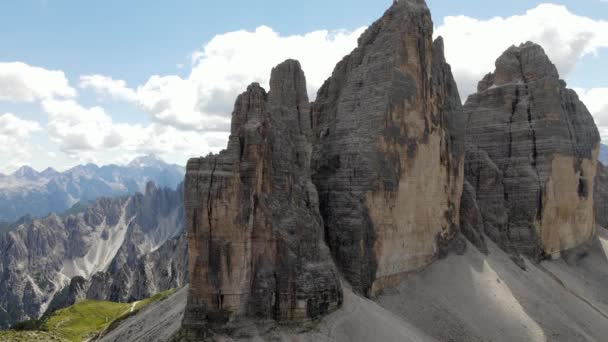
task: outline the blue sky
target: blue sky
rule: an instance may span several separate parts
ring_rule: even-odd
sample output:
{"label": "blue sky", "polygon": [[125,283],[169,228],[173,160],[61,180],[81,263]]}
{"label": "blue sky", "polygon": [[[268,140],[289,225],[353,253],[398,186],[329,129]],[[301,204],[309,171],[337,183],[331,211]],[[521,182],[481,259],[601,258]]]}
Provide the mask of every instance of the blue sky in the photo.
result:
{"label": "blue sky", "polygon": [[[308,87],[312,94],[338,58],[351,49],[360,30],[382,14],[392,1],[349,0],[292,2],[276,1],[253,2],[249,1],[130,1],[4,0],[0,12],[0,63],[4,63],[5,81],[0,67],[0,91],[16,78],[26,77],[32,88],[44,84],[45,88],[0,97],[0,122],[13,129],[0,129],[0,172],[10,172],[25,162],[39,169],[51,166],[62,169],[84,162],[123,162],[142,153],[156,153],[173,162],[183,163],[189,155],[219,150],[225,139],[225,121],[231,100],[240,84],[232,82],[213,88],[207,83],[225,81],[219,74],[206,70],[204,65],[231,65],[220,61],[209,61],[210,52],[204,50],[214,37],[221,36],[214,49],[222,56],[235,45],[263,36],[270,49],[286,46],[283,55],[297,58],[298,49],[285,37],[304,37],[307,33],[328,30],[326,36],[301,38],[313,50],[317,41],[327,42],[327,49],[335,49],[326,60],[303,56],[312,70],[305,70],[314,83]],[[475,51],[454,52],[462,46],[475,50],[463,37],[451,33],[467,25],[508,27],[512,21],[493,24],[491,18],[523,16],[541,4],[565,5],[568,12],[560,12],[557,7],[544,7],[529,16],[530,31],[539,29],[538,18],[552,11],[565,22],[573,21],[573,30],[561,32],[547,24],[547,31],[556,37],[543,36],[551,46],[546,48],[570,86],[579,89],[593,105],[597,121],[603,122],[604,91],[607,87],[608,45],[601,39],[588,38],[586,34],[601,36],[608,18],[608,2],[600,0],[509,1],[493,2],[478,0],[428,0],[438,32],[446,32],[447,58],[453,65],[462,92],[466,93],[479,75],[490,71],[498,49],[507,49],[509,34],[496,40],[506,45],[487,48],[482,36]],[[264,80],[268,66],[256,60],[256,50],[245,50],[241,52],[252,54],[250,68],[256,72],[231,75],[244,81]],[[36,80],[46,74],[32,72],[29,68],[62,72],[67,84],[49,74],[48,83]],[[467,54],[478,53],[484,56],[477,71],[463,64]],[[562,48],[580,36],[587,39],[581,53]],[[475,20],[444,25],[444,17],[465,16]],[[202,87],[209,98],[200,99],[189,87]],[[206,105],[180,117],[190,103]],[[184,135],[179,143],[165,141],[173,135]],[[190,94],[183,99],[173,101],[172,94]],[[514,38],[528,39],[525,32],[513,33]],[[251,34],[224,35],[241,29]],[[81,131],[81,136],[65,133],[68,129]],[[198,144],[200,150],[188,150],[187,144]],[[15,61],[25,65],[18,74]],[[331,64],[329,69],[320,66],[322,62]],[[91,118],[97,118],[92,122],[76,122]],[[570,38],[569,31],[580,35]],[[335,37],[337,29],[344,37]],[[137,141],[128,139],[139,134]],[[204,112],[197,118],[197,110]],[[99,131],[108,129],[102,136]]]}

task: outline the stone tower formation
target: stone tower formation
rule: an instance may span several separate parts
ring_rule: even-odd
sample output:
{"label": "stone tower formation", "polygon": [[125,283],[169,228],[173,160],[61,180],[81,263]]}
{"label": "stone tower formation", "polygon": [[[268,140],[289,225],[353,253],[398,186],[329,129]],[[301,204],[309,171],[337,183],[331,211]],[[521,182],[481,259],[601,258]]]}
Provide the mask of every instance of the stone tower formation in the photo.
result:
{"label": "stone tower formation", "polygon": [[190,291],[182,331],[186,340],[237,330],[250,322],[310,323],[342,306],[342,287],[346,281],[358,294],[373,297],[386,288],[397,284],[407,274],[425,267],[450,250],[461,233],[483,251],[488,237],[514,256],[547,257],[581,245],[592,236],[594,227],[593,196],[600,137],[590,114],[572,90],[567,89],[541,47],[530,42],[507,50],[496,62],[496,71],[480,81],[478,90],[463,107],[440,37],[433,41],[433,22],[424,0],[398,0],[359,38],[358,47],[338,64],[311,104],[307,96],[305,75],[297,61],[290,59],[273,68],[268,92],[254,82],[237,98],[232,116],[231,133],[227,149],[218,154],[188,161],[185,185],[186,222],[188,238]]}

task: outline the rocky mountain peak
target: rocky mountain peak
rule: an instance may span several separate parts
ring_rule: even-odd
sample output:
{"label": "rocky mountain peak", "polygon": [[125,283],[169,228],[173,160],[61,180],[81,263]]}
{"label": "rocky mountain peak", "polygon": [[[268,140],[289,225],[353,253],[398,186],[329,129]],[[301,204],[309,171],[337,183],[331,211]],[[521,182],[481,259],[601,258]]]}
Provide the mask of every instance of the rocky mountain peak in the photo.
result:
{"label": "rocky mountain peak", "polygon": [[259,122],[264,117],[267,94],[265,89],[261,87],[259,83],[252,83],[244,93],[240,94],[237,98],[232,116],[231,131],[231,137],[235,137],[239,135],[242,127],[251,120]]}
{"label": "rocky mountain peak", "polygon": [[496,62],[496,70],[479,83],[479,92],[470,96],[465,106],[467,117],[467,159],[466,180],[476,187],[476,194],[486,233],[505,248],[538,258],[547,255],[559,256],[562,251],[576,247],[590,238],[594,229],[592,192],[595,176],[600,137],[592,116],[573,90],[567,89],[564,82],[560,80],[556,68],[539,45],[529,42],[516,47],[509,47]]}
{"label": "rocky mountain peak", "polygon": [[[313,178],[318,190],[328,243],[336,261],[346,278],[357,291],[372,296],[399,279],[401,275],[428,265],[440,251],[437,241],[450,238],[456,225],[462,184],[462,134],[450,129],[461,108],[455,83],[444,57],[442,39],[432,42],[433,26],[430,13],[424,1],[398,1],[364,32],[356,49],[342,60],[320,90],[312,107],[313,128],[316,139],[312,158]],[[433,185],[425,180],[429,178],[437,180]],[[414,192],[420,196],[410,196]]]}
{"label": "rocky mountain peak", "polygon": [[59,173],[58,171],[51,167],[49,167],[40,173],[40,174],[45,177],[53,177],[58,175]]}
{"label": "rocky mountain peak", "polygon": [[271,71],[269,95],[270,99],[282,104],[296,108],[308,108],[309,102],[306,87],[306,79],[301,67],[300,62],[292,59],[288,59],[275,67]]}
{"label": "rocky mountain peak", "polygon": [[130,167],[135,167],[139,168],[150,167],[156,167],[168,164],[156,155],[154,154],[146,154],[148,155],[141,156],[134,159],[127,165]]}
{"label": "rocky mountain peak", "polygon": [[496,61],[496,71],[485,76],[478,86],[479,93],[491,87],[496,87],[514,83],[521,83],[523,84],[542,80],[548,78],[558,80],[559,76],[557,69],[551,61],[541,46],[532,42],[527,42],[516,46],[512,46],[505,51]]}
{"label": "rocky mountain peak", "polygon": [[21,179],[31,180],[35,180],[41,175],[37,171],[32,168],[28,166],[24,165],[15,171],[12,175],[13,177]]}
{"label": "rocky mountain peak", "polygon": [[148,196],[152,195],[157,189],[156,185],[154,181],[148,181],[146,184],[145,191],[144,195]]}
{"label": "rocky mountain peak", "polygon": [[319,213],[317,193],[311,181],[309,165],[311,147],[307,137],[311,125],[304,121],[308,113],[305,77],[298,61],[288,60],[273,69],[268,93],[256,82],[236,99],[228,148],[217,155],[193,159],[188,162],[185,186],[186,223],[188,234],[190,293],[183,323],[185,333],[196,338],[204,337],[213,332],[242,328],[244,319],[287,321],[304,321],[317,318],[339,307],[342,297],[337,271],[333,265],[329,252],[322,241],[322,219]]}

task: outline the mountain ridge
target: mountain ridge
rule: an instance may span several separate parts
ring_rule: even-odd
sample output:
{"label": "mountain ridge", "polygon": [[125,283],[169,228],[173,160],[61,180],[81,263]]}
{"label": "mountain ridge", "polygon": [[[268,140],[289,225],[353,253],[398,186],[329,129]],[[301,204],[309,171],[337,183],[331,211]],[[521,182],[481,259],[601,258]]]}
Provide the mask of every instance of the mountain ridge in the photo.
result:
{"label": "mountain ridge", "polygon": [[113,165],[98,166],[94,164],[77,165],[63,172],[59,172],[51,168],[39,172],[28,166],[23,166],[9,175],[0,176],[0,222],[13,222],[25,215],[40,217],[50,213],[62,213],[78,202],[94,200],[101,196],[110,197],[132,194],[139,191],[145,191],[145,184],[149,181],[154,181],[157,186],[175,188],[183,179],[185,169],[180,166],[166,163],[155,156],[150,155],[137,158],[125,166]]}
{"label": "mountain ridge", "polygon": [[70,305],[78,298],[86,298],[124,302],[142,299],[164,290],[184,285],[186,275],[185,256],[185,237],[183,233],[183,188],[180,184],[176,189],[158,188],[150,183],[146,186],[146,193],[114,198],[101,198],[77,213],[61,217],[53,213],[43,218],[25,220],[11,230],[0,235],[0,285],[4,290],[0,292],[0,328],[5,328],[18,321],[37,318],[44,313],[50,305],[55,309]]}

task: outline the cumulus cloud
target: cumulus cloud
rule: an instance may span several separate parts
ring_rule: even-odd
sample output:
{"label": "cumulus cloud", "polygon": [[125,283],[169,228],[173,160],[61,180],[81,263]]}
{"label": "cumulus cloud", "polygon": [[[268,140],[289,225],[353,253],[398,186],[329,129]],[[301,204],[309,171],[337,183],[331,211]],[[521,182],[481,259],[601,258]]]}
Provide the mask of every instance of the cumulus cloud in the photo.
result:
{"label": "cumulus cloud", "polygon": [[30,146],[30,136],[35,132],[41,131],[42,127],[36,122],[22,119],[11,113],[0,114],[0,155],[4,156],[0,167],[0,171],[10,171],[26,163],[31,154],[28,146]]}
{"label": "cumulus cloud", "polygon": [[236,96],[245,89],[250,82],[258,82],[267,88],[271,68],[286,59],[293,58],[300,60],[307,77],[309,94],[313,99],[317,90],[331,73],[335,64],[355,47],[357,39],[365,28],[352,31],[334,31],[320,30],[301,35],[283,36],[267,26],[260,26],[254,31],[243,30],[217,35],[199,51],[194,52],[191,57],[192,67],[190,74],[185,78],[175,75],[152,75],[146,83],[134,88],[127,88],[126,82],[99,75],[88,75],[81,78],[80,86],[116,98],[135,103],[141,109],[148,113],[154,122],[183,130],[194,130],[210,132],[226,132],[229,128],[230,116]]}
{"label": "cumulus cloud", "polygon": [[533,41],[542,45],[551,59],[556,65],[562,77],[567,77],[581,57],[591,54],[597,54],[599,49],[608,47],[608,21],[596,20],[574,14],[564,6],[551,4],[542,4],[522,14],[505,18],[497,17],[485,21],[465,16],[447,16],[434,34],[443,36],[446,46],[446,58],[452,66],[463,99],[476,90],[477,82],[487,73],[493,71],[495,61],[507,47],[529,41]]}
{"label": "cumulus cloud", "polygon": [[0,63],[0,100],[15,102],[32,102],[43,99],[60,97],[61,98],[71,98],[76,96],[76,90],[70,86],[67,79],[62,71],[46,69],[29,65],[21,62],[9,62],[7,63]]}
{"label": "cumulus cloud", "polygon": [[81,76],[79,86],[84,89],[92,89],[101,95],[108,95],[115,99],[127,101],[136,101],[136,96],[135,91],[127,86],[126,82],[122,80],[117,80],[101,75],[95,74],[91,75]]}
{"label": "cumulus cloud", "polygon": [[85,108],[73,100],[44,100],[42,103],[42,109],[49,115],[49,119],[47,129],[51,140],[58,144],[63,152],[72,153],[79,151],[83,151],[94,150],[100,147],[112,125],[112,119],[107,115],[103,109],[99,107]]}
{"label": "cumulus cloud", "polygon": [[156,123],[145,125],[116,122],[100,107],[85,107],[72,100],[44,100],[41,107],[49,116],[47,131],[50,139],[60,147],[58,148],[69,157],[84,162],[126,162],[139,155],[152,153],[173,160],[179,160],[183,161],[194,155],[216,152],[222,149],[227,138],[227,133],[217,132],[201,132],[190,130],[186,131]]}
{"label": "cumulus cloud", "polygon": [[28,120],[20,119],[15,115],[11,113],[6,113],[0,116],[0,135],[15,138],[23,139],[29,137],[31,133],[42,130],[38,122]]}

